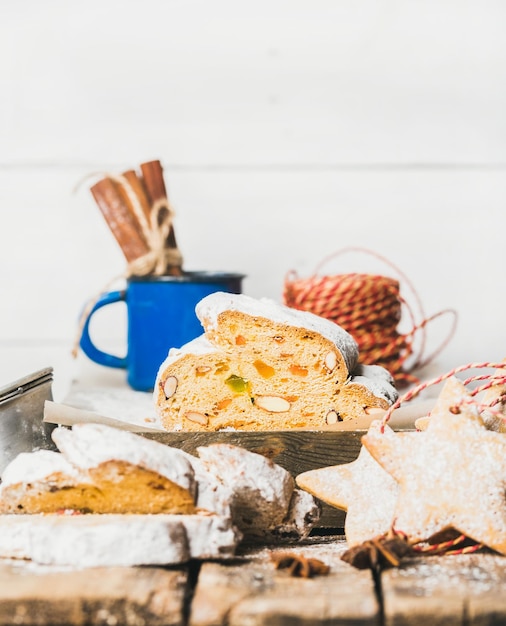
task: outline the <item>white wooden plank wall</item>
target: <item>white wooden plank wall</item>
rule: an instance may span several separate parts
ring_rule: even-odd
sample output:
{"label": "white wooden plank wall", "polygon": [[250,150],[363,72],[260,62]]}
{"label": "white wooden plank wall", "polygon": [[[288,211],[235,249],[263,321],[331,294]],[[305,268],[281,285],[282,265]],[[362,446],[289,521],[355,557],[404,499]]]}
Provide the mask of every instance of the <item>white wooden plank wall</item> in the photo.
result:
{"label": "white wooden plank wall", "polygon": [[[428,313],[452,306],[460,312],[457,334],[436,362],[442,371],[467,362],[506,358],[504,311],[506,168],[506,6],[505,0],[235,0],[91,0],[81,3],[58,0],[0,0],[0,385],[48,363],[67,375],[77,370],[68,357],[82,303],[125,269],[123,259],[88,191],[89,181],[74,189],[90,173],[125,169],[159,157],[163,162],[171,200],[176,210],[176,231],[187,269],[220,269],[245,272],[244,292],[280,299],[285,275],[290,269],[309,277],[321,261],[345,246],[361,246],[386,257],[411,279]],[[353,271],[392,272],[373,256],[353,255],[331,260],[323,268],[330,273]],[[120,345],[123,339],[122,310],[116,309],[97,322],[97,339]],[[429,335],[429,347],[434,347],[446,331],[442,320]]]}

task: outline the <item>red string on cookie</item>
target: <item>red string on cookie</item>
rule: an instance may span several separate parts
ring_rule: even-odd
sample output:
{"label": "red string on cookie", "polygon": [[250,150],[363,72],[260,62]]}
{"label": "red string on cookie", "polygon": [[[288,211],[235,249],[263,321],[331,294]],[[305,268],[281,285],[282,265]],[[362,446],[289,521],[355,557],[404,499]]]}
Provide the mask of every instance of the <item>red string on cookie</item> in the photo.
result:
{"label": "red string on cookie", "polygon": [[[476,552],[484,547],[483,544],[475,541],[464,534],[458,534],[453,538],[448,540],[433,543],[431,538],[410,544],[413,551],[420,555],[428,555],[432,556],[464,554]],[[390,533],[399,537],[408,542],[408,537],[403,531],[392,528]]]}
{"label": "red string on cookie", "polygon": [[433,544],[427,544],[424,542],[415,543],[412,547],[415,552],[422,554],[437,556],[442,555],[452,555],[473,553],[484,547],[483,544],[476,542],[472,540],[464,534],[460,534],[456,538],[446,541]]}
{"label": "red string on cookie", "polygon": [[[398,398],[389,408],[382,419],[382,431],[384,431],[384,427],[390,419],[393,412],[403,404],[410,401],[431,386],[437,385],[446,380],[466,370],[487,368],[501,371],[506,369],[506,361],[501,363],[489,362],[475,362],[459,366],[435,378],[423,382],[409,390],[403,395]],[[462,381],[465,386],[480,380],[489,380],[485,385],[478,386],[469,392],[472,397],[496,385],[501,385],[506,384],[506,373],[502,375],[496,372],[485,374],[472,376]],[[471,400],[478,408],[479,411],[487,410],[493,413],[496,413],[502,417],[502,413],[494,411],[493,407],[497,404],[504,401],[504,396],[501,398],[496,398],[489,404],[481,404],[476,401]]]}
{"label": "red string on cookie", "polygon": [[[378,254],[358,248],[346,248],[323,260],[309,279],[300,279],[293,270],[286,277],[283,292],[284,303],[288,306],[310,312],[335,322],[349,332],[359,345],[360,363],[382,365],[390,372],[399,386],[419,383],[419,379],[412,374],[415,369],[427,364],[446,346],[455,330],[457,314],[453,309],[443,310],[429,317],[425,315],[420,299],[406,276],[388,260]],[[365,274],[355,273],[331,275],[319,275],[322,266],[332,258],[347,252],[364,252],[373,256],[390,266],[411,290],[418,312],[419,322],[412,306],[400,295],[400,283],[397,279],[377,274]],[[447,313],[453,314],[453,325],[446,339],[433,354],[424,359],[427,323]],[[407,333],[400,333],[399,326],[403,313],[407,314],[411,327]],[[419,347],[415,355],[415,339],[418,335]]]}
{"label": "red string on cookie", "polygon": [[403,557],[416,557],[453,555],[473,553],[485,547],[485,546],[463,534],[458,534],[453,538],[445,541],[433,543],[435,536],[423,541],[410,542],[408,536],[403,532],[392,527],[388,532],[354,546],[342,554],[341,559],[360,569],[368,567],[375,569],[381,569],[400,566]]}

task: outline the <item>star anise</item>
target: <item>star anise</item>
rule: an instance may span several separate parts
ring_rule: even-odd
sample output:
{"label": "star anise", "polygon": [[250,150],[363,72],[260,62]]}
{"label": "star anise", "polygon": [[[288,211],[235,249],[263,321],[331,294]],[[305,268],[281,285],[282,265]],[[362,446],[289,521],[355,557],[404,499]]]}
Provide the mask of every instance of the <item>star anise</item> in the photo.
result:
{"label": "star anise", "polygon": [[276,569],[288,569],[288,573],[292,576],[296,577],[309,578],[319,575],[326,575],[330,572],[330,567],[319,559],[306,557],[300,554],[289,552],[276,552],[271,554],[271,560],[274,562]]}
{"label": "star anise", "polygon": [[403,535],[390,531],[389,533],[371,539],[349,549],[340,558],[359,569],[365,569],[369,568],[373,570],[378,571],[392,567],[398,567],[402,558],[413,554],[413,550],[412,546]]}

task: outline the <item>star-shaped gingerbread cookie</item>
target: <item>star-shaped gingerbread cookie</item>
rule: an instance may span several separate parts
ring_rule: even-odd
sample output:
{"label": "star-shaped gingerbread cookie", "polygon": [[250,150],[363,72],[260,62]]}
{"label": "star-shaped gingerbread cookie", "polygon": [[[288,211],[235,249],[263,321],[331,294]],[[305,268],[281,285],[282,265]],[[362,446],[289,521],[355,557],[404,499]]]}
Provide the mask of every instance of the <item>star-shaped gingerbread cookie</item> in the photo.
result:
{"label": "star-shaped gingerbread cookie", "polygon": [[[506,396],[506,384],[502,382],[506,374],[506,361],[505,368],[495,370],[494,377],[498,382],[476,397],[476,401],[480,404],[482,409],[480,414],[487,429],[499,432],[506,433],[506,406],[503,401]],[[418,430],[426,430],[431,419],[431,416],[438,413],[448,411],[452,406],[461,402],[463,397],[469,395],[464,384],[455,377],[451,377],[446,382],[440,395],[437,399],[436,403],[430,414],[416,419],[415,426]]]}
{"label": "star-shaped gingerbread cookie", "polygon": [[396,530],[404,532],[412,542],[423,541],[435,533],[452,527],[470,538],[506,555],[506,435],[488,430],[464,387],[454,379],[449,379],[443,388],[426,431],[415,433],[415,437],[387,436],[378,428],[372,429],[361,439],[371,454],[400,485],[394,516],[394,526]]}
{"label": "star-shaped gingerbread cookie", "polygon": [[[345,533],[348,544],[352,546],[387,532],[392,526],[395,505],[397,497],[398,486],[395,480],[375,461],[363,445],[356,460],[350,463],[322,468],[305,472],[297,476],[296,481],[298,486],[330,505],[347,511],[345,522]],[[387,425],[384,436],[388,438],[394,436],[394,432]],[[375,422],[374,428],[378,428],[379,422]]]}
{"label": "star-shaped gingerbread cookie", "polygon": [[[506,433],[506,404],[504,403],[506,396],[506,383],[499,382],[499,383],[492,385],[489,389],[484,392],[481,400],[484,405],[489,405],[493,410],[485,409],[481,415],[487,428],[502,433]],[[500,381],[502,381],[506,375],[506,360],[505,362],[505,368],[495,370],[494,376]]]}

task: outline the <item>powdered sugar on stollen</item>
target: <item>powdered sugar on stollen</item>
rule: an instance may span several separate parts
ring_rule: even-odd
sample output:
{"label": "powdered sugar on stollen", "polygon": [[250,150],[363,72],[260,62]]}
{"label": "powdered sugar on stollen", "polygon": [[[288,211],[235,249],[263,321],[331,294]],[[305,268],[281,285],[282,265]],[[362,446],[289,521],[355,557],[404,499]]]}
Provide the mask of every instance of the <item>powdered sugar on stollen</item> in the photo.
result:
{"label": "powdered sugar on stollen", "polygon": [[9,558],[30,559],[38,563],[50,565],[69,565],[80,568],[112,566],[168,565],[186,562],[193,558],[231,558],[241,537],[229,519],[218,516],[178,515],[163,514],[153,515],[88,514],[75,516],[57,515],[0,515],[0,556]]}
{"label": "powdered sugar on stollen", "polygon": [[256,299],[243,294],[233,294],[221,292],[216,292],[205,297],[196,305],[196,314],[200,321],[206,320],[210,327],[214,327],[220,314],[226,311],[238,311],[248,315],[262,317],[273,322],[310,330],[321,335],[335,344],[343,356],[349,372],[354,370],[358,360],[358,345],[349,333],[333,322],[312,313],[291,308],[266,298]]}
{"label": "powdered sugar on stollen", "polygon": [[2,474],[2,481],[0,485],[0,495],[3,488],[12,485],[20,483],[33,483],[58,475],[60,481],[66,481],[71,484],[78,480],[85,480],[86,474],[82,472],[71,463],[60,453],[48,450],[37,450],[39,451],[21,453],[9,463]]}
{"label": "powdered sugar on stollen", "polygon": [[295,485],[295,481],[288,471],[261,455],[230,444],[214,444],[197,448],[200,460],[205,469],[230,491],[230,504],[235,522],[241,530],[261,530],[271,528],[282,523],[287,515]]}
{"label": "powdered sugar on stollen", "polygon": [[393,378],[387,370],[381,366],[375,365],[358,365],[352,374],[349,384],[357,384],[366,387],[374,396],[384,398],[390,405],[398,398],[398,393],[395,387]]}
{"label": "powdered sugar on stollen", "polygon": [[52,437],[61,452],[67,460],[82,469],[87,469],[112,460],[123,461],[155,472],[193,493],[195,489],[194,473],[193,468],[186,456],[177,449],[168,447],[163,444],[126,431],[99,424],[75,424],[72,429],[58,428],[52,432]]}

